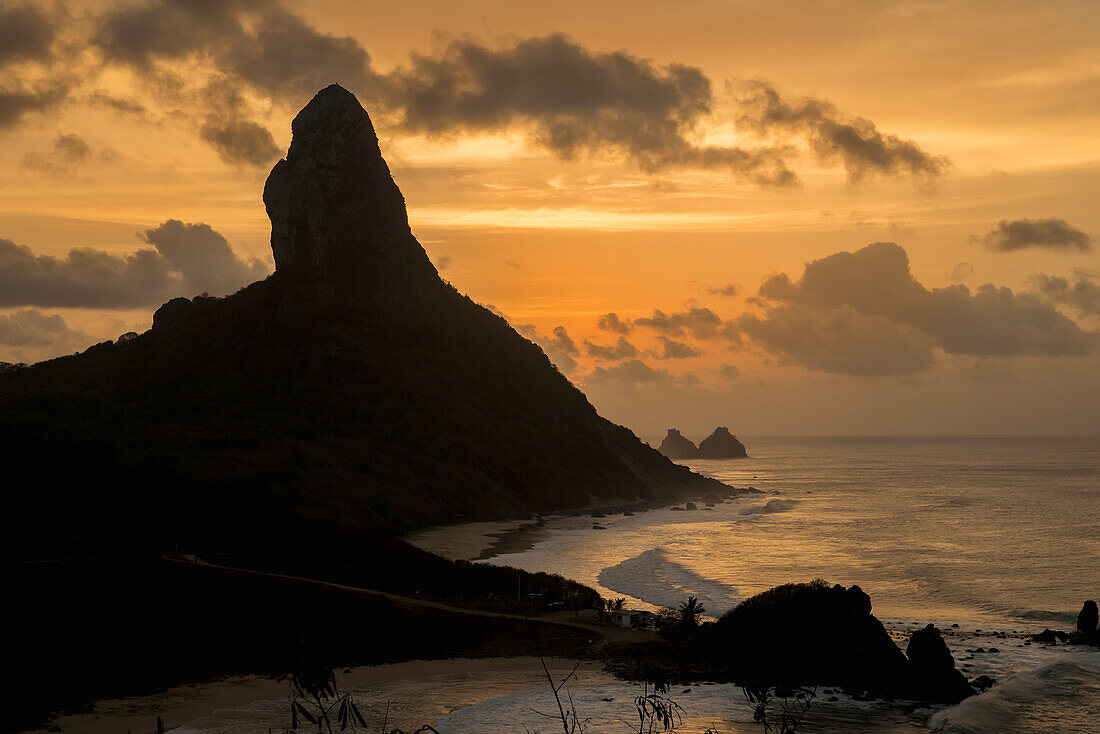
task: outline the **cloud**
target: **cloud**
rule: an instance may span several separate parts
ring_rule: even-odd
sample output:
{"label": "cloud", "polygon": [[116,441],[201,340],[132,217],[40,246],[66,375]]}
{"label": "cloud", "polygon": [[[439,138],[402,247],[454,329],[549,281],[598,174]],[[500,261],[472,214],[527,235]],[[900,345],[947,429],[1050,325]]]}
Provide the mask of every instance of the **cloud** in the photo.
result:
{"label": "cloud", "polygon": [[355,39],[322,33],[276,0],[227,0],[223,2],[194,2],[190,0],[151,0],[116,8],[101,14],[93,41],[108,64],[127,68],[143,80],[167,104],[175,106],[185,118],[193,107],[192,122],[200,135],[228,164],[265,166],[277,159],[279,152],[269,131],[253,119],[260,112],[248,100],[247,90],[289,107],[298,107],[317,90],[337,80],[362,95],[372,77],[369,56]]}
{"label": "cloud", "polygon": [[710,115],[714,99],[710,81],[699,68],[681,64],[657,65],[623,51],[605,53],[588,50],[560,33],[522,39],[505,48],[490,48],[471,38],[452,41],[438,56],[412,54],[409,65],[389,73],[380,86],[382,102],[399,113],[401,126],[410,132],[446,136],[460,130],[484,133],[522,125],[530,129],[532,141],[563,159],[612,151],[631,160],[648,173],[670,168],[725,168],[738,177],[763,185],[790,185],[796,180],[777,149],[765,148],[750,150],[732,146],[698,145],[690,139],[697,126]]}
{"label": "cloud", "polygon": [[745,314],[737,319],[738,328],[768,352],[778,357],[781,364],[801,365],[813,370],[853,375],[876,376],[909,374],[927,369],[934,363],[931,340],[917,330],[899,326],[882,316],[862,314],[850,306],[824,310],[794,305],[782,305],[766,309],[763,315]]}
{"label": "cloud", "polygon": [[653,355],[660,359],[683,359],[701,356],[703,352],[683,342],[678,342],[662,335],[656,338],[661,345],[661,351]]}
{"label": "cloud", "polygon": [[667,313],[660,310],[654,310],[651,316],[635,319],[635,325],[650,328],[672,336],[680,336],[690,332],[695,338],[706,340],[723,338],[733,340],[737,338],[736,331],[731,324],[725,322],[712,309],[691,305],[686,311]]}
{"label": "cloud", "polygon": [[988,249],[997,252],[1009,252],[1032,248],[1054,250],[1075,250],[1083,252],[1091,250],[1092,242],[1090,236],[1059,218],[1023,219],[1011,221],[1001,220],[995,228],[980,238]]}
{"label": "cloud", "polygon": [[52,176],[65,176],[70,175],[83,164],[93,160],[107,165],[119,158],[118,152],[110,148],[104,148],[94,151],[90,144],[78,134],[59,134],[47,151],[32,151],[23,156],[20,164],[23,169]]}
{"label": "cloud", "polygon": [[951,278],[952,282],[961,282],[970,277],[974,276],[975,272],[974,268],[969,263],[961,262],[955,265],[952,271]]}
{"label": "cloud", "polygon": [[155,228],[146,230],[139,235],[140,239],[156,248],[157,252],[167,260],[171,267],[182,275],[190,289],[196,292],[208,292],[215,295],[223,295],[234,291],[247,284],[263,278],[270,273],[270,266],[258,259],[243,260],[235,254],[224,236],[205,223],[184,223],[179,220],[170,219]]}
{"label": "cloud", "polygon": [[441,271],[446,270],[450,266],[451,262],[451,257],[446,255],[440,255],[433,260],[438,270]]}
{"label": "cloud", "polygon": [[195,2],[191,0],[152,0],[123,6],[103,14],[94,41],[108,60],[160,78],[167,70],[159,67],[164,61],[211,61],[226,84],[243,83],[281,100],[311,95],[336,79],[362,90],[369,76],[370,57],[355,39],[322,33],[276,0],[225,0],[221,2]]}
{"label": "cloud", "polygon": [[620,364],[607,367],[597,366],[585,381],[595,383],[612,382],[636,384],[647,383],[663,383],[676,381],[674,376],[666,370],[658,370],[651,367],[641,360],[633,359]]}
{"label": "cloud", "polygon": [[34,254],[29,248],[0,237],[0,307],[34,306],[49,307],[131,308],[158,304],[171,297],[205,291],[218,295],[228,293],[265,274],[269,268],[256,260],[245,262],[236,256],[222,236],[205,224],[184,224],[176,220],[169,220],[156,228],[145,231],[139,236],[157,249],[143,248],[131,253],[119,255],[91,248],[74,248],[63,258]]}
{"label": "cloud", "polygon": [[[782,347],[781,351],[793,355],[799,352],[790,340],[799,335],[813,342],[812,328],[855,329],[862,338],[852,344],[896,341],[904,351],[907,337],[913,347],[914,331],[948,353],[983,356],[1080,356],[1093,352],[1097,337],[1063,315],[1041,297],[987,284],[972,292],[964,285],[927,289],[912,276],[906,251],[894,243],[878,242],[853,252],[842,252],[808,263],[797,284],[783,274],[772,276],[761,286],[759,297],[781,305],[768,308],[763,318],[752,316],[739,318],[736,325],[749,335]],[[814,354],[831,345],[840,345],[840,333],[829,340],[818,339],[815,347],[804,351]],[[832,367],[819,353],[815,363],[822,369],[849,371],[841,361]],[[920,359],[904,359],[900,364],[917,365]],[[907,349],[909,356],[922,354],[916,347]],[[888,325],[900,334],[887,336]]]}
{"label": "cloud", "polygon": [[1075,282],[1071,285],[1067,278],[1038,273],[1031,277],[1040,295],[1055,304],[1064,304],[1076,309],[1081,316],[1100,316],[1100,285],[1093,274],[1078,269],[1075,274]]}
{"label": "cloud", "polygon": [[725,380],[730,380],[730,381],[738,379],[741,375],[741,371],[736,365],[728,364],[723,364],[718,369],[718,373],[721,378]]}
{"label": "cloud", "polygon": [[93,339],[81,331],[70,329],[62,317],[55,314],[47,314],[34,308],[20,310],[6,315],[0,314],[0,345],[11,347],[53,347],[60,353],[65,353],[89,343]]}
{"label": "cloud", "polygon": [[740,291],[739,287],[735,284],[732,283],[722,286],[709,287],[705,290],[710,294],[730,297],[738,295]]}
{"label": "cloud", "polygon": [[266,166],[279,158],[281,153],[270,131],[257,123],[244,119],[219,120],[215,117],[209,117],[200,130],[200,137],[212,146],[224,162],[237,165]]}
{"label": "cloud", "polygon": [[59,104],[68,95],[70,88],[68,84],[62,81],[32,84],[13,84],[8,88],[0,88],[0,129],[13,127],[22,121],[27,114],[45,111]]}
{"label": "cloud", "polygon": [[179,277],[168,268],[165,260],[154,250],[142,249],[130,254],[117,255],[89,248],[72,249],[65,258],[35,255],[29,248],[0,237],[0,307],[18,306],[128,308],[157,303],[179,283]]}
{"label": "cloud", "polygon": [[[272,139],[259,120],[274,110],[296,110],[317,90],[335,81],[357,93],[385,127],[408,134],[438,136],[525,130],[532,144],[566,161],[584,156],[611,157],[632,163],[649,174],[676,169],[728,171],[734,178],[762,186],[793,186],[798,180],[785,158],[791,153],[790,133],[810,137],[823,161],[840,158],[854,181],[870,170],[883,174],[916,170],[918,153],[933,161],[913,143],[879,131],[870,122],[841,114],[827,102],[812,100],[821,119],[796,121],[789,109],[781,125],[768,120],[774,140],[751,147],[707,142],[705,135],[726,124],[714,112],[717,105],[711,80],[697,67],[681,63],[660,64],[624,51],[607,52],[590,49],[558,32],[491,45],[470,37],[455,39],[433,54],[412,53],[405,64],[384,73],[373,68],[370,53],[353,37],[322,32],[293,10],[298,5],[276,0],[137,0],[90,13],[82,23],[65,22],[29,8],[8,11],[16,31],[0,30],[0,56],[47,56],[53,84],[39,87],[24,78],[0,86],[0,125],[15,125],[27,112],[45,109],[65,99],[79,74],[83,86],[91,87],[125,69],[134,75],[136,86],[159,101],[171,119],[189,126],[229,164],[264,166],[272,160]],[[145,103],[97,91],[84,102],[144,114]],[[67,28],[66,43],[53,42],[58,28]],[[756,125],[755,106],[740,116]],[[88,65],[89,49],[102,63]]]}
{"label": "cloud", "polygon": [[576,372],[577,364],[575,358],[579,353],[577,346],[564,327],[560,326],[555,327],[549,336],[542,334],[533,324],[521,324],[513,327],[521,334],[542,348],[550,360],[563,374],[568,375]]}
{"label": "cloud", "polygon": [[56,35],[56,30],[52,18],[41,9],[29,4],[0,8],[0,66],[18,61],[41,60],[49,55]]}
{"label": "cloud", "polygon": [[621,334],[629,334],[633,328],[632,322],[628,319],[624,320],[617,316],[617,314],[612,312],[604,315],[599,318],[598,325],[599,329]]}
{"label": "cloud", "polygon": [[509,268],[517,271],[522,269],[521,265],[515,261],[506,261],[505,266]]}
{"label": "cloud", "polygon": [[21,122],[28,114],[45,111],[57,106],[66,99],[74,83],[71,63],[59,68],[54,50],[59,27],[64,18],[64,6],[52,14],[30,3],[16,5],[0,7],[0,129],[13,127]]}
{"label": "cloud", "polygon": [[831,102],[813,97],[789,97],[782,94],[775,85],[764,81],[749,81],[742,84],[743,93],[738,100],[738,125],[762,135],[800,134],[805,137],[819,161],[826,163],[839,162],[844,168],[850,183],[857,184],[870,177],[907,175],[924,184],[930,183],[942,176],[950,166],[949,159],[926,152],[914,141],[881,131],[869,120],[841,112]]}
{"label": "cloud", "polygon": [[595,344],[586,339],[584,343],[585,350],[589,356],[599,360],[608,361],[615,361],[638,356],[638,350],[624,337],[620,336],[614,345],[607,346]]}

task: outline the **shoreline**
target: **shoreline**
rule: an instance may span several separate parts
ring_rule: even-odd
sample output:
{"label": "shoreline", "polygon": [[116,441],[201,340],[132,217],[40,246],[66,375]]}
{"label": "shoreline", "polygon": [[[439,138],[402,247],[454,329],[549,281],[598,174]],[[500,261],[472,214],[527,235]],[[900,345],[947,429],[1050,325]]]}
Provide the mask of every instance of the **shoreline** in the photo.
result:
{"label": "shoreline", "polygon": [[400,538],[421,550],[436,554],[453,561],[482,561],[505,555],[523,553],[551,535],[543,520],[589,516],[597,525],[603,519],[618,515],[633,515],[691,503],[699,504],[728,502],[744,496],[767,493],[754,487],[734,487],[726,484],[727,492],[723,495],[714,494],[681,496],[672,501],[624,503],[558,510],[553,512],[539,513],[535,518],[459,522],[422,528],[405,534]]}
{"label": "shoreline", "polygon": [[[339,669],[335,672],[339,691],[378,691],[389,694],[416,689],[418,696],[404,696],[402,716],[419,721],[416,725],[433,724],[447,710],[476,703],[503,689],[525,690],[547,685],[539,657],[523,657],[460,658],[409,661],[397,663]],[[287,683],[256,675],[235,675],[193,684],[177,686],[155,694],[97,701],[88,712],[57,715],[38,729],[27,730],[36,734],[49,734],[52,727],[77,734],[116,734],[121,731],[134,733],[156,732],[158,716],[169,731],[194,724],[217,713],[266,703],[286,701]],[[464,685],[465,695],[460,695],[458,688],[462,683],[487,675],[505,674],[506,684],[483,690]],[[575,661],[562,658],[546,658],[547,667],[559,678],[571,671]],[[586,661],[579,664],[577,673],[589,678],[604,675],[602,664]],[[423,696],[428,683],[440,683],[434,695]],[[370,724],[376,712],[363,710]]]}

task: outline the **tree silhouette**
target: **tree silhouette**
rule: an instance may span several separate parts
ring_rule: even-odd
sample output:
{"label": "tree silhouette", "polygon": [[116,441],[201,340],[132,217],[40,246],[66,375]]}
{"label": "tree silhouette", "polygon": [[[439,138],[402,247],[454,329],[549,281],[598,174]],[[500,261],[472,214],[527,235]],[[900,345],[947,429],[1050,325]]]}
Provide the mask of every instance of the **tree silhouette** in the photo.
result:
{"label": "tree silhouette", "polygon": [[681,618],[681,624],[686,627],[694,627],[697,623],[697,617],[706,611],[704,606],[699,602],[697,597],[689,596],[685,601],[680,604],[679,611]]}

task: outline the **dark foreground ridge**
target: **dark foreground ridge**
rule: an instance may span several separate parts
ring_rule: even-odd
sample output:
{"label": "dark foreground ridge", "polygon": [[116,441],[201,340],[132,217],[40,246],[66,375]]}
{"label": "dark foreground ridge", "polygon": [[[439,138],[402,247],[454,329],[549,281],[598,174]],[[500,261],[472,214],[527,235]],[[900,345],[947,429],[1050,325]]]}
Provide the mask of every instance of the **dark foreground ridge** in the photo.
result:
{"label": "dark foreground ridge", "polygon": [[542,351],[495,315],[444,283],[410,230],[403,198],[390,174],[369,117],[352,94],[335,85],[320,91],[293,121],[293,140],[286,159],[274,166],[264,190],[277,269],[272,276],[223,299],[175,299],[157,310],[153,328],[145,334],[0,375],[0,436],[16,466],[35,478],[33,486],[8,483],[4,541],[6,557],[82,556],[115,550],[194,551],[282,547],[288,534],[310,530],[347,535],[397,531],[464,518],[492,518],[606,502],[622,504],[728,492],[728,488],[670,462],[627,430],[600,417],[582,393],[556,370]]}

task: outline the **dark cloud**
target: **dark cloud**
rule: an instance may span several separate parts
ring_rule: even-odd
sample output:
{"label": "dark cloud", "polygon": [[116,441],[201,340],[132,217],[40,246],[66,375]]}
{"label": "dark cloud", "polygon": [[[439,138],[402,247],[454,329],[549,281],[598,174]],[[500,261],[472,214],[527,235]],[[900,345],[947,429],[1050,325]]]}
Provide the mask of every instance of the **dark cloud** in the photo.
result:
{"label": "dark cloud", "polygon": [[732,283],[722,286],[709,287],[706,289],[709,294],[725,296],[730,297],[738,295],[740,291],[739,287],[735,284]]}
{"label": "dark cloud", "polygon": [[521,334],[542,348],[550,360],[563,374],[568,375],[576,371],[577,365],[575,358],[579,353],[577,346],[564,327],[560,326],[555,327],[549,336],[542,334],[533,324],[521,324],[513,327]]}
{"label": "dark cloud", "polygon": [[522,269],[521,265],[515,261],[506,261],[505,263],[506,267],[517,271]]}
{"label": "dark cloud", "polygon": [[767,148],[750,150],[734,147],[698,145],[689,140],[693,131],[711,112],[713,97],[710,80],[698,68],[675,63],[662,67],[624,52],[604,53],[591,51],[560,34],[521,39],[509,48],[492,49],[472,39],[455,40],[437,56],[413,54],[409,66],[388,74],[381,86],[383,102],[400,115],[402,127],[412,132],[440,135],[462,130],[479,132],[521,125],[532,129],[532,139],[563,159],[612,151],[627,157],[649,173],[669,168],[722,168],[761,185],[788,185],[796,182],[778,150]]}
{"label": "dark cloud", "polygon": [[660,383],[671,382],[675,380],[674,376],[666,370],[658,370],[651,367],[641,360],[633,359],[620,364],[607,367],[596,367],[588,377],[586,381],[595,383],[612,382],[637,384],[642,383]]}
{"label": "dark cloud", "polygon": [[256,260],[244,262],[235,255],[223,237],[205,224],[184,224],[176,220],[169,220],[158,227],[144,232],[140,237],[157,249],[142,248],[132,253],[119,255],[90,248],[73,249],[63,258],[35,255],[29,248],[0,237],[0,307],[26,306],[61,307],[127,308],[159,304],[173,296],[190,295],[205,291],[220,296],[265,275],[269,268]]}
{"label": "dark cloud", "polygon": [[612,312],[604,315],[599,318],[598,325],[599,329],[621,334],[629,334],[634,326],[629,319],[620,319],[617,314]]}
{"label": "dark cloud", "polygon": [[[802,306],[800,310],[778,308],[768,312],[763,323],[782,317],[787,333],[796,333],[795,326],[828,315],[832,310],[849,309],[862,316],[881,318],[896,326],[914,328],[948,353],[997,356],[1056,356],[1091,354],[1097,339],[1035,294],[1014,293],[1008,288],[985,285],[972,292],[964,285],[927,289],[912,276],[906,251],[894,243],[878,242],[853,252],[842,252],[808,263],[800,280],[795,284],[785,275],[772,276],[761,287],[759,296],[770,301]],[[737,325],[748,333],[746,325],[759,327],[754,320],[741,318]],[[826,313],[815,316],[804,313],[808,308]],[[854,321],[849,313],[842,319]]]}
{"label": "dark cloud", "polygon": [[620,336],[615,344],[607,346],[595,344],[588,340],[583,341],[586,353],[596,359],[604,361],[616,361],[624,359],[636,357],[639,351],[624,337]]}
{"label": "dark cloud", "polygon": [[955,265],[952,271],[951,278],[952,282],[961,282],[974,275],[976,270],[968,263],[964,262],[960,262]]}
{"label": "dark cloud", "polygon": [[737,380],[741,375],[741,371],[736,365],[728,364],[723,364],[718,368],[718,373],[721,378],[725,380]]}
{"label": "dark cloud", "polygon": [[260,124],[244,119],[232,119],[224,120],[211,116],[200,128],[200,137],[212,146],[224,162],[236,165],[247,165],[261,167],[270,165],[282,155],[270,132]]}
{"label": "dark cloud", "polygon": [[165,61],[209,61],[223,77],[222,82],[229,85],[243,84],[280,100],[296,102],[335,81],[361,92],[370,76],[370,57],[355,39],[324,34],[276,0],[151,0],[109,11],[102,16],[95,42],[108,60],[147,73],[165,74],[158,64]]}
{"label": "dark cloud", "polygon": [[172,272],[164,259],[155,250],[145,249],[126,255],[117,255],[89,248],[72,249],[65,258],[36,255],[28,248],[0,238],[0,307],[22,306],[128,308],[159,303],[180,281],[178,274]]}
{"label": "dark cloud", "polygon": [[65,134],[57,136],[48,150],[27,153],[21,160],[21,168],[51,175],[69,175],[80,165],[93,159],[106,163],[116,159],[118,152],[106,147],[95,152],[85,139],[76,134]]}
{"label": "dark cloud", "polygon": [[220,296],[234,291],[247,284],[266,277],[271,271],[270,266],[258,259],[243,260],[236,255],[226,239],[206,223],[185,223],[171,218],[155,228],[147,230],[139,235],[142,240],[155,247],[158,253],[165,258],[172,268],[183,276],[189,289],[195,292],[206,292]]}
{"label": "dark cloud", "polygon": [[107,108],[117,112],[141,116],[145,116],[147,112],[145,106],[135,99],[129,97],[125,97],[114,95],[100,90],[93,93],[88,97],[88,101],[94,106]]}
{"label": "dark cloud", "polygon": [[[434,54],[411,54],[408,63],[385,74],[372,69],[371,56],[355,38],[322,32],[293,10],[297,5],[277,0],[135,0],[89,16],[90,35],[76,36],[63,47],[65,69],[81,71],[90,85],[102,69],[132,71],[142,89],[158,99],[174,120],[188,124],[231,164],[266,165],[272,159],[273,141],[258,120],[274,108],[297,109],[317,90],[337,81],[361,97],[382,124],[414,134],[443,135],[525,129],[534,143],[562,159],[608,155],[628,160],[650,174],[668,169],[727,170],[737,178],[763,186],[790,186],[798,182],[786,159],[792,148],[786,138],[749,148],[699,142],[717,122],[712,81],[697,67],[676,63],[661,65],[623,51],[593,51],[561,34],[524,38],[499,47],[468,38],[456,39]],[[823,160],[841,159],[854,181],[869,171],[880,173],[912,172],[932,168],[934,160],[911,142],[880,132],[868,121],[842,115],[827,103],[812,99],[817,118],[787,106],[780,122],[775,121],[778,97],[764,115],[770,132],[807,134]],[[14,31],[0,30],[0,55],[31,56],[51,53],[58,20],[28,7],[11,11]],[[28,112],[45,109],[65,98],[74,81],[41,88],[20,80],[0,86],[0,125],[13,125]],[[97,91],[86,100],[126,112],[144,113],[142,103]],[[90,45],[104,65],[89,67],[82,57]],[[759,127],[758,102],[753,100],[744,119]]]}
{"label": "dark cloud", "polygon": [[668,313],[656,309],[650,317],[639,318],[634,321],[636,325],[651,328],[671,336],[683,336],[686,332],[699,339],[708,340],[722,338],[736,340],[736,331],[730,323],[726,322],[709,308],[690,305],[685,311]]}
{"label": "dark cloud", "polygon": [[762,81],[754,81],[743,84],[744,93],[739,100],[738,125],[763,135],[799,134],[804,136],[818,159],[825,163],[839,162],[844,167],[850,183],[858,183],[869,177],[908,175],[926,184],[940,177],[950,166],[948,159],[927,153],[917,143],[880,130],[869,120],[843,113],[828,101],[810,97],[793,98],[785,96],[772,84]]}
{"label": "dark cloud", "polygon": [[766,309],[763,315],[745,314],[738,318],[737,324],[741,331],[768,352],[779,358],[780,363],[801,365],[813,370],[836,373],[869,376],[897,375],[918,372],[932,366],[934,359],[929,338],[916,330],[895,324],[882,316],[863,314],[849,306],[826,310],[796,305],[781,305]]}
{"label": "dark cloud", "polygon": [[450,266],[451,262],[450,256],[445,255],[441,255],[433,259],[434,263],[439,271],[446,270]]}
{"label": "dark cloud", "polygon": [[1011,221],[1003,220],[998,223],[997,227],[981,237],[981,241],[991,250],[997,252],[1009,252],[1032,248],[1040,249],[1089,251],[1093,245],[1090,236],[1059,218],[1023,219]]}
{"label": "dark cloud", "polygon": [[654,354],[658,359],[685,359],[700,356],[704,353],[686,343],[676,341],[666,336],[662,335],[656,338],[661,345],[661,351]]}
{"label": "dark cloud", "polygon": [[31,3],[0,7],[0,129],[12,127],[20,123],[28,114],[46,111],[57,106],[67,97],[74,83],[71,64],[57,69],[54,48],[60,24],[64,17],[64,9],[61,5],[52,13]]}
{"label": "dark cloud", "polygon": [[53,81],[48,83],[26,84],[18,82],[9,83],[6,87],[0,85],[0,129],[12,127],[21,122],[25,116],[31,113],[42,112],[54,107],[66,98],[70,90],[70,84],[65,81]]}
{"label": "dark cloud", "polygon": [[31,60],[38,61],[49,56],[56,34],[56,30],[53,19],[42,9],[29,4],[23,4],[10,7],[0,8],[0,66],[19,61]]}
{"label": "dark cloud", "polygon": [[1066,277],[1052,276],[1042,273],[1035,274],[1031,279],[1041,296],[1055,304],[1062,304],[1070,306],[1082,316],[1100,316],[1100,284],[1093,274],[1083,271],[1077,271],[1072,285]]}
{"label": "dark cloud", "polygon": [[[252,118],[258,113],[246,102],[248,90],[295,108],[319,89],[337,81],[359,93],[364,93],[371,77],[369,55],[354,39],[322,33],[276,0],[151,0],[110,10],[102,15],[93,41],[108,63],[125,67],[147,80],[165,103],[179,106],[186,116],[188,100],[198,109],[194,121],[201,137],[230,164],[266,166],[279,157],[271,133]],[[214,68],[214,73],[197,71],[205,66]],[[197,87],[193,79],[204,80]]]}
{"label": "dark cloud", "polygon": [[71,329],[60,315],[48,314],[34,308],[18,310],[8,315],[0,314],[0,345],[8,347],[28,347],[33,348],[50,347],[58,353],[70,352],[91,342],[91,337],[80,331]]}

